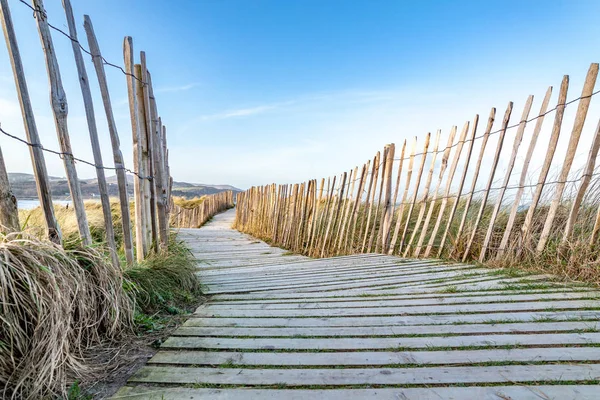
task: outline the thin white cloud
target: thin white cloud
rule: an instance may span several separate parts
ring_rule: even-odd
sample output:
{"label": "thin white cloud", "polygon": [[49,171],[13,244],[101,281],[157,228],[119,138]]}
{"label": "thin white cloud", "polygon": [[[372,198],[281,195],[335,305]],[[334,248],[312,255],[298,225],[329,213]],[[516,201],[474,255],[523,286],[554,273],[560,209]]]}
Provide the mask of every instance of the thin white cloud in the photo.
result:
{"label": "thin white cloud", "polygon": [[287,102],[268,104],[254,107],[246,108],[235,109],[214,114],[200,116],[199,119],[204,120],[219,120],[231,118],[246,117],[264,113],[278,108],[284,106],[289,105],[293,103],[293,101],[287,101]]}
{"label": "thin white cloud", "polygon": [[197,83],[191,83],[189,84],[182,85],[176,86],[169,86],[157,88],[156,93],[179,92],[189,90],[198,86],[200,85]]}

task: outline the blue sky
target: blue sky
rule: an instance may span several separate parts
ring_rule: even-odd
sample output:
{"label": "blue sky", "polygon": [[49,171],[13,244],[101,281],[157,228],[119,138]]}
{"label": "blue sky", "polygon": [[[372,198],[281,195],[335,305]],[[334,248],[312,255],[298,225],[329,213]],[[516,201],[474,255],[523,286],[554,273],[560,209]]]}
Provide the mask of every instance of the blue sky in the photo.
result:
{"label": "blue sky", "polygon": [[[540,101],[548,85],[558,86],[563,74],[571,74],[570,98],[578,96],[589,63],[600,60],[600,26],[595,19],[600,11],[599,1],[300,1],[205,0],[201,1],[72,0],[82,42],[88,48],[82,26],[83,13],[91,16],[103,53],[108,60],[122,65],[122,41],[125,34],[133,37],[135,51],[146,50],[161,115],[168,129],[173,178],[192,182],[230,184],[242,187],[273,182],[294,182],[338,173],[362,163],[389,142],[401,143],[404,139],[441,129],[444,133],[478,113],[485,119],[491,106],[497,106],[501,114],[508,100],[515,100],[516,116],[528,93]],[[44,60],[31,11],[16,0],[10,1],[43,145],[58,149],[49,102]],[[70,108],[69,123],[75,153],[91,161],[92,157],[69,40],[53,32]],[[4,130],[24,136],[6,48],[0,45],[0,121]],[[131,136],[124,75],[110,69],[108,77],[124,153],[131,167]],[[0,142],[9,171],[31,171],[27,149],[0,136]],[[92,64],[86,60],[95,95],[96,111],[106,164],[112,165],[110,145]],[[66,30],[64,14],[59,0],[45,1],[50,22]],[[61,161],[50,155],[46,157],[50,174],[64,176]],[[79,165],[80,177],[94,177],[94,170]]]}

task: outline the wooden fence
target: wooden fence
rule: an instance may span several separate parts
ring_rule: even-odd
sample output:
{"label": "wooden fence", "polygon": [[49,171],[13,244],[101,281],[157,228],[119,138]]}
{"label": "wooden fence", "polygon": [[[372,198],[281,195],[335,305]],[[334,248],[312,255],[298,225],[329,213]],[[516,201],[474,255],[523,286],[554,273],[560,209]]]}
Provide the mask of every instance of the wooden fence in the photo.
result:
{"label": "wooden fence", "polygon": [[223,191],[215,194],[204,196],[202,202],[197,206],[190,208],[180,207],[172,201],[171,208],[171,226],[179,228],[199,228],[217,213],[224,211],[230,208],[234,207],[234,196],[232,191]]}
{"label": "wooden fence", "polygon": [[[586,137],[591,143],[580,171],[571,171],[591,102],[598,73],[598,63],[590,67],[580,96],[567,102],[568,76],[563,78],[555,108],[549,109],[552,87],[546,91],[537,114],[531,116],[533,96],[528,97],[517,123],[513,123],[513,102],[509,103],[501,120],[493,107],[485,124],[480,124],[478,115],[459,129],[454,125],[444,142],[439,131],[432,137],[427,133],[419,146],[416,139],[397,148],[391,143],[363,165],[326,179],[313,179],[302,183],[254,187],[238,195],[235,228],[296,252],[318,257],[358,253],[377,252],[412,257],[446,257],[463,260],[476,259],[481,262],[506,256],[517,257],[542,254],[546,251],[567,256],[581,248],[594,251],[600,230],[600,199],[596,177],[595,164],[600,144],[600,125]],[[562,163],[558,160],[557,177],[549,174],[560,136],[565,108],[572,104],[577,106],[570,135],[561,150],[566,149]],[[536,171],[530,165],[534,154],[546,154],[541,165]],[[552,114],[554,119],[547,136],[540,140],[543,124]],[[526,152],[518,153],[528,125],[530,134]],[[520,170],[518,183],[510,184],[518,159]],[[503,148],[508,131],[514,137],[512,148]],[[497,170],[501,160],[505,174]],[[535,183],[529,183],[530,174]]]}
{"label": "wooden fence", "polygon": [[[45,160],[45,153],[62,157],[82,243],[88,245],[92,242],[76,168],[77,162],[95,166],[106,231],[106,241],[111,251],[113,264],[119,265],[105,174],[105,170],[113,170],[117,178],[125,255],[128,265],[134,262],[134,238],[137,261],[144,259],[152,249],[165,250],[168,242],[170,192],[172,181],[169,168],[166,129],[159,115],[145,53],[139,52],[139,62],[135,63],[132,37],[126,37],[123,44],[124,68],[109,62],[102,56],[90,17],[84,16],[84,27],[89,49],[84,48],[78,36],[70,0],[62,0],[68,27],[68,34],[50,24],[42,0],[33,0],[32,7],[23,2],[13,3],[30,7],[39,31],[41,45],[44,52],[54,118],[61,151],[48,150],[44,148],[38,132],[10,10],[8,0],[0,0],[0,16],[13,71],[27,139],[22,139],[2,129],[3,134],[28,145],[32,162],[39,200],[43,211],[48,239],[61,244],[61,231],[55,216]],[[54,47],[51,29],[67,37],[71,42],[85,110],[94,160],[90,162],[75,157],[72,151],[67,123],[67,99]],[[125,167],[120,145],[120,139],[115,121],[105,69],[105,65],[119,69],[126,78],[132,131],[134,160],[133,171]],[[91,91],[82,52],[90,56],[94,67],[106,116],[112,149],[114,167],[105,167],[103,163]],[[0,155],[0,222],[7,231],[19,230],[16,202],[10,191],[4,161]],[[127,171],[134,175],[135,235],[133,235],[129,209],[130,203],[127,188]]]}

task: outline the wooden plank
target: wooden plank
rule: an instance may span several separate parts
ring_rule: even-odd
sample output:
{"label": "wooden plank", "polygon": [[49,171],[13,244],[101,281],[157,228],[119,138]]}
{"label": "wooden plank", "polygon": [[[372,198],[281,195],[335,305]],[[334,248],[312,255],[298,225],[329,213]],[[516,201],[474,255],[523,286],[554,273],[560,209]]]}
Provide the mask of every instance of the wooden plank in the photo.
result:
{"label": "wooden plank", "polygon": [[204,310],[209,310],[215,312],[234,309],[237,311],[242,310],[251,310],[256,309],[265,310],[286,309],[284,310],[303,309],[354,308],[381,307],[404,306],[418,306],[447,304],[494,303],[547,301],[561,299],[569,300],[578,299],[600,299],[597,294],[585,292],[579,293],[559,293],[547,293],[538,295],[534,294],[502,295],[493,295],[489,296],[482,293],[481,295],[446,297],[391,299],[383,299],[371,300],[365,299],[361,301],[332,301],[324,302],[312,300],[303,302],[293,303],[278,303],[272,304],[260,302],[252,304],[229,304],[230,302],[207,303],[200,307]]}
{"label": "wooden plank", "polygon": [[492,160],[491,171],[486,186],[483,192],[483,196],[477,216],[473,225],[472,231],[463,254],[462,261],[465,262],[469,255],[482,218],[486,207],[491,187],[493,183],[496,170],[503,145],[506,132],[512,111],[513,103],[509,101],[503,120],[501,128],[499,132],[499,137],[493,161]]}
{"label": "wooden plank", "polygon": [[70,0],[63,0],[63,5],[69,30],[69,34],[73,40],[71,42],[77,69],[80,87],[82,94],[94,160],[98,184],[99,194],[103,213],[106,242],[109,250],[112,263],[115,269],[120,269],[120,264],[115,241],[113,222],[107,184],[106,181],[95,116],[89,81],[82,54],[78,41],[75,21]]}
{"label": "wooden plank", "polygon": [[34,8],[41,11],[37,13],[35,18],[38,28],[41,44],[44,51],[45,61],[50,89],[50,98],[58,140],[63,157],[62,157],[70,193],[75,211],[79,234],[84,245],[91,245],[92,241],[82,196],[73,153],[71,146],[67,122],[68,108],[66,94],[63,87],[60,71],[48,24],[43,2],[42,0],[32,0]]}
{"label": "wooden plank", "polygon": [[384,374],[380,369],[361,368],[349,369],[242,369],[187,368],[150,366],[142,368],[130,378],[130,382],[196,384],[200,383],[221,384],[231,384],[274,385],[284,383],[288,385],[319,385],[402,384],[424,384],[429,385],[433,382],[440,384],[462,383],[515,382],[542,382],[551,380],[576,382],[600,379],[600,364],[566,365],[530,365],[474,367],[439,367],[386,369]]}
{"label": "wooden plank", "polygon": [[395,365],[399,366],[422,365],[442,365],[465,364],[497,362],[517,362],[596,361],[600,360],[600,347],[575,347],[567,348],[555,347],[553,348],[532,348],[510,349],[432,351],[372,352],[343,352],[321,353],[300,352],[292,353],[219,352],[193,351],[180,352],[174,351],[160,351],[148,362],[152,364],[195,365],[219,365],[229,363],[236,366],[275,366],[279,365],[292,366],[362,366]]}
{"label": "wooden plank", "polygon": [[548,212],[536,250],[538,254],[542,253],[548,241],[561,200],[569,173],[576,154],[577,148],[591,100],[591,95],[594,90],[599,68],[599,63],[592,63],[588,71],[579,103],[566,154],[556,185],[556,189],[551,203]]}
{"label": "wooden plank", "polygon": [[595,400],[597,396],[597,387],[593,385],[545,385],[528,386],[524,385],[514,386],[488,386],[413,388],[342,389],[280,389],[276,390],[243,388],[239,389],[191,388],[152,386],[125,386],[112,398],[133,400],[140,399],[163,400],[246,400],[250,399],[269,400],[311,400],[316,398],[330,400],[396,400],[400,399],[409,400],[471,399],[490,400],[509,399],[530,400],[549,399],[562,399]]}
{"label": "wooden plank", "polygon": [[400,326],[419,325],[442,324],[485,323],[499,321],[515,322],[520,321],[534,321],[544,320],[561,321],[582,319],[596,321],[600,316],[600,311],[582,311],[575,309],[561,311],[502,312],[469,314],[441,314],[419,315],[409,315],[388,317],[376,316],[350,317],[345,318],[327,317],[288,318],[277,317],[257,318],[224,317],[216,318],[202,318],[192,317],[186,322],[186,326],[241,327],[343,327],[374,326],[390,326],[395,325]]}
{"label": "wooden plank", "polygon": [[524,133],[527,121],[533,101],[533,95],[530,95],[527,99],[515,137],[511,154],[507,167],[504,180],[500,189],[499,193],[496,198],[496,203],[493,209],[492,213],[484,241],[479,256],[479,262],[484,263],[486,255],[492,236],[495,222],[501,207],[505,192],[512,174],[513,168]]}
{"label": "wooden plank", "polygon": [[205,317],[229,317],[233,316],[242,317],[319,317],[335,316],[337,317],[352,316],[401,315],[419,315],[436,313],[443,314],[459,313],[512,312],[552,309],[565,309],[600,308],[600,302],[596,300],[550,300],[518,303],[459,304],[447,305],[397,306],[381,307],[312,309],[290,310],[240,310],[236,309],[212,311],[208,309],[198,309],[193,315]]}
{"label": "wooden plank", "polygon": [[278,337],[306,338],[325,337],[374,337],[423,335],[498,334],[522,334],[545,333],[571,331],[597,331],[599,327],[596,322],[556,322],[534,323],[478,324],[450,325],[421,325],[397,327],[391,326],[367,327],[357,327],[319,328],[315,327],[281,328],[253,327],[255,328],[215,327],[210,328],[204,327],[191,327],[183,326],[174,331],[174,336],[193,337]]}

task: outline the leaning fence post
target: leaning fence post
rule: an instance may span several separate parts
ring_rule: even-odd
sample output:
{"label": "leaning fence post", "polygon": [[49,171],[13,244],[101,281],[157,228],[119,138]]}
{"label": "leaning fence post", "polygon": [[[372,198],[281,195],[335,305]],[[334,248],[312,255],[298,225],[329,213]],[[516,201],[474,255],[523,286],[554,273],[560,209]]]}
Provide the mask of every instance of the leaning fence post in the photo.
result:
{"label": "leaning fence post", "polygon": [[52,200],[49,181],[43,152],[37,129],[19,49],[7,0],[0,0],[0,11],[5,38],[6,43],[10,59],[24,124],[24,128],[29,146],[30,155],[33,166],[37,192],[44,217],[47,231],[47,236],[49,240],[60,245],[62,239],[62,235],[55,216]]}
{"label": "leaning fence post", "polygon": [[506,132],[512,111],[513,103],[509,102],[504,116],[496,150],[486,188],[485,188],[479,211],[474,224],[471,235],[467,244],[462,260],[464,263],[468,256],[475,237],[485,209],[495,174],[502,148]]}
{"label": "leaning fence post", "polygon": [[505,177],[496,200],[488,226],[488,229],[480,252],[479,259],[480,263],[484,261],[488,247],[492,237],[494,225],[501,206],[504,195],[510,179],[519,148],[521,143],[529,114],[533,100],[533,95],[530,95],[526,102],[520,122],[514,141],[512,150],[505,175]]}
{"label": "leaning fence post", "polygon": [[536,250],[538,254],[543,251],[548,240],[553,224],[562,196],[566,183],[575,155],[583,127],[586,118],[599,69],[599,64],[593,62],[588,71],[577,110],[576,116],[565,158],[558,180],[554,197],[551,203],[545,223]]}
{"label": "leaning fence post", "polygon": [[500,259],[506,250],[519,207],[521,198],[524,191],[527,177],[528,169],[542,126],[552,92],[552,87],[549,87],[543,101],[529,146],[526,155],[523,165],[517,192],[513,201],[507,224],[498,250],[496,255],[496,259]]}
{"label": "leaning fence post", "polygon": [[84,205],[74,159],[71,146],[67,123],[68,106],[65,92],[63,88],[59,67],[46,17],[42,0],[33,0],[33,4],[37,10],[36,20],[42,46],[44,52],[50,89],[50,99],[55,122],[56,129],[61,150],[71,196],[77,220],[80,235],[84,245],[92,245],[92,240]]}
{"label": "leaning fence post", "polygon": [[133,249],[130,212],[129,205],[129,198],[127,190],[127,181],[123,157],[120,147],[120,142],[112,108],[104,66],[98,43],[93,28],[90,17],[86,15],[84,17],[84,25],[93,62],[98,80],[106,116],[113,154],[113,158],[119,194],[119,200],[120,206],[124,248],[127,265],[133,265]]}
{"label": "leaning fence post", "polygon": [[103,215],[105,226],[105,234],[107,243],[110,253],[112,263],[115,268],[119,267],[120,263],[117,252],[110,203],[98,135],[95,115],[89,81],[81,51],[77,39],[77,33],[72,9],[70,0],[63,0],[63,5],[65,12],[70,35],[74,40],[71,41],[74,56],[79,77],[79,82],[82,94],[94,160],[96,167],[96,173],[98,180],[98,186]]}

